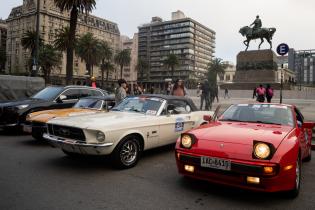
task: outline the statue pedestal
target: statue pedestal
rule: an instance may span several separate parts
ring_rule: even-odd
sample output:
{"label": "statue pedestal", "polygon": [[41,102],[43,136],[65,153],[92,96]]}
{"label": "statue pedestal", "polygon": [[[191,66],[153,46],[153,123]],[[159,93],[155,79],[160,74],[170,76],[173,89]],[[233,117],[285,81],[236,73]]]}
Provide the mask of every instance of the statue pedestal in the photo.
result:
{"label": "statue pedestal", "polygon": [[222,84],[219,88],[238,89],[253,89],[260,84],[270,84],[273,88],[278,89],[280,86],[280,81],[278,77],[278,73],[277,58],[276,54],[271,50],[255,50],[251,51],[241,51],[237,56],[237,63],[235,75],[233,83],[227,84]]}

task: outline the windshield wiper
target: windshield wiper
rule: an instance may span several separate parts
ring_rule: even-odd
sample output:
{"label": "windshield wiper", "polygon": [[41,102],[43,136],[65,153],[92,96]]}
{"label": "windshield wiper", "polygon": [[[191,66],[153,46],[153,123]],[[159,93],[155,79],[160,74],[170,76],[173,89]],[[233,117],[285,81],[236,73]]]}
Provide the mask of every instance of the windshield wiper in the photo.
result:
{"label": "windshield wiper", "polygon": [[277,123],[264,121],[257,120],[259,121],[250,121],[248,122],[259,123],[266,124],[279,125],[283,125],[281,123]]}
{"label": "windshield wiper", "polygon": [[231,119],[227,118],[228,119],[221,119],[218,121],[226,121],[239,122],[246,122],[244,121],[243,121],[235,119]]}

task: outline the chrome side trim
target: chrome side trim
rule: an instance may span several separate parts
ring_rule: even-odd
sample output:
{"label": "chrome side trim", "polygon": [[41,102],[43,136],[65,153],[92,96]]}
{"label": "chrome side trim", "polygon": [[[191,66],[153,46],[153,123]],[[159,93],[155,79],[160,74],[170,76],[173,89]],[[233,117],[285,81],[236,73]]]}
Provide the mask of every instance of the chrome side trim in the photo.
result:
{"label": "chrome side trim", "polygon": [[[44,133],[43,136],[43,138],[47,139],[47,140],[52,142],[55,143],[60,143],[64,144],[80,146],[89,147],[108,147],[113,145],[113,143],[96,144],[91,144],[78,142],[77,140],[63,138],[52,135],[50,135],[46,133]],[[68,140],[73,141],[75,142],[73,143],[65,142]]]}

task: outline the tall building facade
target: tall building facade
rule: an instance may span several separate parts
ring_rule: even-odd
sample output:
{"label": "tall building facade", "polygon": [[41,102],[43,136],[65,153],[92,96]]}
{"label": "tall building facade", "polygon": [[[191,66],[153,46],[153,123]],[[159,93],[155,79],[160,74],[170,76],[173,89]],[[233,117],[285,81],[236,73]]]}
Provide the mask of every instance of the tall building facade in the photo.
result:
{"label": "tall building facade", "polygon": [[315,68],[315,49],[305,50],[297,50],[291,49],[289,50],[288,61],[288,67],[295,72],[296,76],[297,84],[311,85],[315,85],[315,76],[314,72]]}
{"label": "tall building facade", "polygon": [[153,17],[151,23],[138,27],[139,31],[139,59],[145,60],[149,66],[147,73],[143,75],[143,78],[139,78],[139,80],[154,82],[163,82],[171,77],[171,71],[163,64],[168,55],[175,54],[179,60],[179,65],[175,68],[174,75],[174,79],[180,78],[186,81],[191,80],[198,80],[204,78],[207,71],[207,66],[214,56],[215,48],[215,32],[207,27],[190,18],[186,17],[183,12],[178,11],[173,13],[172,14],[172,20],[168,21],[164,21],[158,17]]}
{"label": "tall building facade", "polygon": [[138,35],[136,32],[133,37],[134,38],[130,38],[126,36],[121,36],[121,49],[129,49],[130,51],[131,60],[129,65],[124,67],[123,70],[123,77],[128,83],[132,83],[137,81],[137,70],[136,68],[138,60]]}
{"label": "tall building facade", "polygon": [[0,70],[1,74],[3,72],[5,67],[6,51],[6,47],[7,31],[7,25],[5,20],[0,19]]}
{"label": "tall building facade", "polygon": [[[21,40],[25,32],[30,31],[36,31],[36,16],[37,0],[23,0],[23,5],[13,8],[7,20],[8,29],[7,46],[7,53],[6,72],[13,74],[24,74],[29,70],[30,51],[22,48]],[[107,41],[114,51],[118,51],[120,46],[120,33],[117,24],[112,22],[92,15],[80,14],[78,18],[77,35],[83,34],[89,32],[93,34],[98,39]],[[59,8],[55,7],[54,0],[43,0],[40,5],[40,35],[46,44],[52,44],[55,38],[56,33],[61,29],[69,25],[69,19],[70,17],[69,12],[61,12]],[[74,76],[83,76],[86,72],[86,65],[80,58],[75,56],[73,65],[74,65],[73,72]],[[52,74],[64,76],[66,72],[66,56],[63,52],[63,58],[60,67],[53,70]],[[100,74],[99,67],[94,67],[94,76],[99,76]]]}

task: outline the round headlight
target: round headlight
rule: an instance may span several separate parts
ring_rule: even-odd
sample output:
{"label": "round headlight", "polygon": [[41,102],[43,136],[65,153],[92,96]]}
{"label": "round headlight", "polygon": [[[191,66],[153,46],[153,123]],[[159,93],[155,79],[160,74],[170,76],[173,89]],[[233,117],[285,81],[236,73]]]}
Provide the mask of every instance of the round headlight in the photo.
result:
{"label": "round headlight", "polygon": [[192,140],[191,136],[187,135],[183,135],[181,138],[181,143],[184,148],[190,148],[192,145]]}
{"label": "round headlight", "polygon": [[99,131],[98,131],[96,135],[96,139],[100,142],[104,142],[105,140],[105,134],[103,132]]}
{"label": "round headlight", "polygon": [[262,159],[263,159],[267,158],[270,154],[270,148],[267,144],[263,143],[257,143],[254,147],[254,154],[257,158]]}

